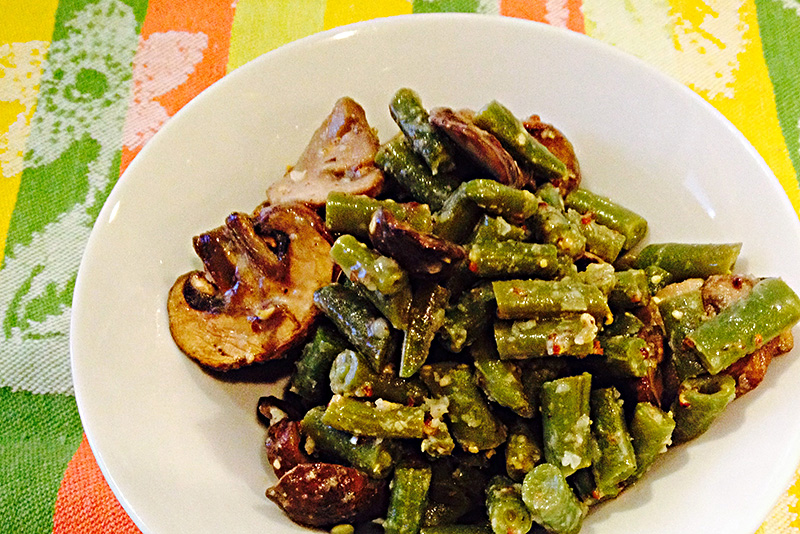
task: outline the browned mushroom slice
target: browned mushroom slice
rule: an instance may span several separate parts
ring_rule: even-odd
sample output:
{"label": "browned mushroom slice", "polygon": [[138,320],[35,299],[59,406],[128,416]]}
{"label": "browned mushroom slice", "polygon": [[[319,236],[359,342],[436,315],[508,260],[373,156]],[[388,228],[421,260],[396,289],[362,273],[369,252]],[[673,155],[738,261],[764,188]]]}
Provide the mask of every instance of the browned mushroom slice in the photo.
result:
{"label": "browned mushroom slice", "polygon": [[374,164],[374,157],[380,145],[377,135],[368,123],[363,108],[351,98],[343,97],[337,101],[332,111],[315,133],[295,165],[287,171],[285,175],[267,189],[267,199],[272,204],[301,201],[315,207],[322,206],[332,191],[373,196],[382,190],[383,174]]}
{"label": "browned mushroom slice", "polygon": [[524,121],[524,126],[528,132],[551,152],[555,156],[567,166],[568,172],[566,177],[557,179],[552,183],[561,190],[563,197],[578,188],[581,181],[581,173],[579,163],[572,144],[563,133],[552,125],[542,121],[538,115],[533,115]]}
{"label": "browned mushroom slice", "polygon": [[448,276],[459,261],[463,260],[466,256],[466,252],[462,247],[431,234],[422,233],[405,223],[398,221],[396,217],[387,210],[381,208],[374,213],[369,225],[369,233],[371,242],[378,251],[395,259],[411,277],[440,279]]}
{"label": "browned mushroom slice", "polygon": [[746,275],[730,274],[725,275],[712,275],[704,282],[701,290],[704,306],[707,314],[714,315],[734,302],[749,294],[753,287],[757,283],[757,279]]}
{"label": "browned mushroom slice", "polygon": [[[217,266],[204,272],[188,273],[178,278],[169,293],[168,308],[171,335],[181,350],[204,366],[218,370],[227,370],[281,357],[285,352],[300,342],[318,314],[312,299],[314,290],[331,282],[335,266],[329,256],[330,239],[320,218],[306,206],[296,205],[261,207],[253,218],[239,213],[225,225],[206,234],[214,245],[199,249],[206,254],[204,264]],[[214,275],[222,276],[225,280],[218,282]],[[227,279],[232,271],[234,280]]]}
{"label": "browned mushroom slice", "polygon": [[791,331],[787,330],[752,353],[740,359],[723,372],[736,378],[736,396],[739,397],[752,390],[761,383],[773,358],[790,351],[793,347],[793,336]]}
{"label": "browned mushroom slice", "polygon": [[321,463],[298,464],[281,477],[278,483],[267,490],[266,495],[283,509],[290,519],[300,524],[319,527],[366,521],[377,517],[385,511],[387,503],[387,483],[383,480],[371,479],[363,472],[353,468],[335,464]]}
{"label": "browned mushroom slice", "polygon": [[297,465],[311,462],[302,449],[301,422],[285,418],[269,426],[268,435],[265,443],[268,460],[278,479]]}
{"label": "browned mushroom slice", "polygon": [[505,149],[494,135],[474,125],[465,112],[456,112],[449,108],[440,107],[432,109],[429,116],[431,123],[444,132],[455,144],[495,178],[498,182],[515,187],[519,187],[524,183],[525,179],[520,167],[514,159]]}

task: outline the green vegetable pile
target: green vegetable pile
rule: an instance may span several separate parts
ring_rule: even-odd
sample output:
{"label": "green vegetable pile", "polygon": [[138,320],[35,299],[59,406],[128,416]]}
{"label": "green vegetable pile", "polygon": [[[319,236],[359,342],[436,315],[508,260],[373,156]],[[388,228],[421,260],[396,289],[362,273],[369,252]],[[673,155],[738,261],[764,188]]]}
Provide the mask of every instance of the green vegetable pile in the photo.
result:
{"label": "green vegetable pile", "polygon": [[325,206],[325,223],[335,240],[329,253],[342,272],[338,281],[316,290],[313,300],[322,313],[300,355],[283,402],[291,416],[271,425],[266,447],[280,481],[266,492],[296,522],[348,531],[380,525],[386,534],[577,533],[591,506],[615,496],[642,477],[662,453],[705,432],[728,404],[760,383],[771,358],[792,348],[791,327],[800,320],[800,298],[780,279],[734,274],[740,243],[645,243],[646,219],[610,199],[580,187],[580,169],[571,144],[558,130],[534,116],[522,122],[497,101],[476,112],[424,108],[416,92],[401,88],[388,107],[401,132],[382,145],[373,159],[386,181],[377,197],[331,192]]}

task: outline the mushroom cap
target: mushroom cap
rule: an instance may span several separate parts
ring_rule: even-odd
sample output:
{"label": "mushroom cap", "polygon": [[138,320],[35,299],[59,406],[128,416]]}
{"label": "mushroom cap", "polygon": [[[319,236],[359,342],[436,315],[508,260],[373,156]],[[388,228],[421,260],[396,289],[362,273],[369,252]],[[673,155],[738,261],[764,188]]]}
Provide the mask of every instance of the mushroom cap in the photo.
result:
{"label": "mushroom cap", "polygon": [[[209,270],[186,273],[178,278],[169,292],[168,307],[170,329],[173,339],[182,351],[205,367],[223,371],[282,357],[289,350],[301,342],[319,313],[313,302],[313,291],[331,282],[334,272],[334,264],[330,257],[330,238],[321,219],[308,207],[298,204],[260,207],[249,221],[254,230],[247,239],[262,239],[266,248],[274,245],[267,236],[279,231],[289,238],[280,256],[281,268],[269,275],[263,267],[264,259],[257,256],[264,251],[244,245],[227,226],[210,231],[224,246],[224,259],[233,268],[216,270],[234,274],[234,279],[216,282]],[[194,290],[197,285],[216,289],[216,293],[207,296],[215,305],[199,307]],[[249,216],[238,214],[239,222]],[[202,258],[207,266],[214,261]]]}

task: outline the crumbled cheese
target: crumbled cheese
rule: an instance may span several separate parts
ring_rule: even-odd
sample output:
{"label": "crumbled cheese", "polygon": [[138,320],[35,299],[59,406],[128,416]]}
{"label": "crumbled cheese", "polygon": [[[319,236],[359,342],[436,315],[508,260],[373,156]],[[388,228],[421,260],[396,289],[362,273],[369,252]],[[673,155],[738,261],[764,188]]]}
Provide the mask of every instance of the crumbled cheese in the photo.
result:
{"label": "crumbled cheese", "polygon": [[569,467],[573,469],[577,469],[581,464],[582,460],[580,456],[569,451],[565,451],[563,456],[561,462],[564,467]]}
{"label": "crumbled cheese", "polygon": [[298,171],[293,169],[289,172],[289,176],[290,180],[294,182],[298,182],[306,178],[306,172],[305,170],[301,171]]}

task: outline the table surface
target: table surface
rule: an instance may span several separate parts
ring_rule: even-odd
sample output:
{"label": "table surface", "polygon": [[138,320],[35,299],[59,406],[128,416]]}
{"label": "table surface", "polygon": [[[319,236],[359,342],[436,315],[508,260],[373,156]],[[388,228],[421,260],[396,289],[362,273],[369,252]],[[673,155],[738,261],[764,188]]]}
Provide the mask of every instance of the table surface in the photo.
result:
{"label": "table surface", "polygon": [[[580,32],[635,55],[691,88],[722,112],[749,139],[775,173],[796,210],[800,212],[797,172],[800,160],[800,0],[367,0],[2,0],[0,10],[0,344],[0,532],[131,533],[139,531],[115,499],[98,468],[83,432],[75,402],[69,364],[69,322],[73,287],[81,256],[95,217],[120,174],[158,129],[179,109],[209,85],[250,60],[285,43],[327,29],[371,18],[427,12],[470,12],[530,19]],[[798,473],[763,523],[757,534],[800,534]]]}

